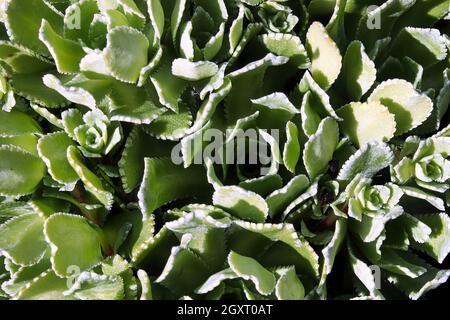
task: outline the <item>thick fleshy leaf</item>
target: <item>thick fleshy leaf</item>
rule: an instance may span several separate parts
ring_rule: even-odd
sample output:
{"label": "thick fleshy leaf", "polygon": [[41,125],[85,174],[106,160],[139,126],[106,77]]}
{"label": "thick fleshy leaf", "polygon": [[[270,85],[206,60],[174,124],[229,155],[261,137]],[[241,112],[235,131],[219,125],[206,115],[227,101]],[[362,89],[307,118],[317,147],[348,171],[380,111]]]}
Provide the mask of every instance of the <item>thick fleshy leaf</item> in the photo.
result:
{"label": "thick fleshy leaf", "polygon": [[141,286],[141,293],[140,300],[152,300],[153,298],[151,288],[151,284],[150,279],[148,275],[144,270],[140,269],[139,269],[137,273],[137,276],[140,282]]}
{"label": "thick fleshy leaf", "polygon": [[[327,94],[318,84],[313,78],[309,72],[306,72],[301,81],[298,87],[301,92],[305,94],[303,104],[307,103],[307,107],[315,114],[315,117],[320,117],[322,119],[329,116],[337,120],[341,120],[333,108],[330,102],[330,98]],[[317,128],[311,125],[311,130],[305,130],[308,135],[314,133]],[[308,91],[310,91],[310,95],[309,100],[305,101]],[[310,118],[311,117],[315,118],[311,114]],[[306,112],[309,114],[312,112]],[[311,121],[308,118],[307,121]]]}
{"label": "thick fleshy leaf", "polygon": [[340,180],[352,180],[357,174],[367,178],[371,178],[378,172],[387,167],[393,161],[393,153],[387,145],[383,143],[368,143],[363,146],[344,163],[337,178]]}
{"label": "thick fleshy leaf", "polygon": [[44,218],[36,214],[25,214],[11,219],[0,226],[0,251],[17,265],[26,266],[35,264],[41,260],[44,255],[47,248],[47,243],[45,242],[43,230],[44,222]]}
{"label": "thick fleshy leaf", "polygon": [[[201,260],[191,250],[186,247],[187,243],[183,243],[183,239],[187,242],[191,240],[188,235],[183,237],[181,245],[172,248],[171,252],[163,271],[162,272],[155,282],[162,284],[177,293],[181,295],[190,293],[198,287],[208,278],[209,274],[206,264]],[[183,272],[184,276],[180,277],[180,272]]]}
{"label": "thick fleshy leaf", "polygon": [[144,126],[144,131],[150,135],[162,140],[177,140],[183,137],[187,132],[192,124],[192,115],[190,111],[187,107],[181,107],[178,113],[172,112],[167,112],[163,114],[153,121],[151,124]]}
{"label": "thick fleshy leaf", "polygon": [[90,27],[95,14],[99,12],[97,1],[93,0],[84,0],[77,2],[73,3],[66,9],[64,17],[64,37],[68,39],[76,41],[81,40],[86,44],[90,42],[89,35]]}
{"label": "thick fleshy leaf", "polygon": [[166,227],[181,237],[184,235],[188,234],[193,237],[187,246],[200,257],[208,266],[211,271],[219,271],[223,266],[227,256],[226,239],[226,230],[230,224],[217,221],[206,213],[199,211],[194,211],[185,215],[177,220],[167,223]]}
{"label": "thick fleshy leaf", "polygon": [[49,259],[45,257],[39,262],[31,266],[20,267],[13,275],[10,279],[2,284],[2,290],[6,292],[9,296],[15,297],[20,291],[29,286],[34,279],[39,276],[44,272],[48,270],[51,266]]}
{"label": "thick fleshy leaf", "polygon": [[288,99],[285,94],[279,92],[275,92],[267,96],[261,97],[257,99],[252,99],[251,102],[255,105],[255,109],[259,111],[259,116],[257,120],[260,127],[265,128],[276,128],[280,126],[285,126],[286,122],[292,119],[299,111]]}
{"label": "thick fleshy leaf", "polygon": [[[264,79],[264,75],[269,67],[274,67],[286,64],[289,58],[277,56],[270,53],[262,59],[252,62],[228,75],[232,82],[232,86],[233,88],[226,98],[226,116],[229,124],[234,124],[239,119],[246,117],[255,112],[252,109],[252,104],[250,100],[254,98],[259,92]],[[247,90],[238,90],[247,85],[249,82],[254,84]]]}
{"label": "thick fleshy leaf", "polygon": [[51,25],[45,20],[43,20],[39,32],[39,38],[47,47],[53,58],[60,73],[75,73],[80,71],[80,63],[82,59],[86,54],[82,48],[81,45],[71,40],[65,39],[55,32]]}
{"label": "thick fleshy leaf", "polygon": [[264,222],[268,214],[269,209],[267,204],[263,198],[257,194],[250,191],[248,191],[236,186],[225,186],[217,189],[213,196],[213,204],[223,208],[235,216],[248,221],[257,222]]}
{"label": "thick fleshy leaf", "polygon": [[333,154],[337,146],[339,137],[339,128],[337,122],[333,119],[328,117],[321,121],[316,133],[312,135],[306,144],[303,154],[303,158],[304,164],[308,173],[311,178],[315,178],[318,175],[326,171],[328,164],[333,159]]}
{"label": "thick fleshy leaf", "polygon": [[363,42],[368,52],[371,52],[377,44],[377,40],[384,39],[390,35],[390,32],[394,25],[401,15],[413,6],[416,1],[414,0],[388,0],[367,14],[363,15],[359,22],[356,32],[356,37]]}
{"label": "thick fleshy leaf", "polygon": [[382,82],[372,93],[368,99],[369,102],[379,102],[386,106],[389,110],[389,112],[395,115],[396,126],[396,130],[395,134],[398,135],[405,133],[423,123],[431,114],[433,107],[433,103],[431,99],[425,95],[418,92],[414,89],[413,85],[406,81],[397,79]]}
{"label": "thick fleshy leaf", "polygon": [[273,192],[267,197],[266,201],[268,205],[269,209],[269,213],[272,218],[283,210],[305,190],[309,185],[309,179],[304,175],[300,175],[291,179],[284,187]]}
{"label": "thick fleshy leaf", "polygon": [[221,271],[210,276],[196,291],[196,293],[201,294],[205,294],[212,291],[225,281],[235,279],[239,277],[231,268],[229,268]]}
{"label": "thick fleshy leaf", "polygon": [[75,297],[69,295],[65,296],[64,293],[67,289],[67,279],[57,276],[53,270],[49,270],[44,272],[37,277],[33,279],[30,283],[17,294],[16,299],[19,300],[75,300]]}
{"label": "thick fleshy leaf", "polygon": [[414,243],[413,247],[425,252],[434,258],[440,263],[442,263],[448,255],[450,251],[450,219],[445,213],[438,214],[432,214],[416,216],[419,220],[430,228],[431,228],[431,233],[428,239],[421,243]]}
{"label": "thick fleshy leaf", "polygon": [[52,257],[51,256],[52,267],[56,274],[63,277],[71,275],[71,267],[76,267],[80,270],[85,270],[90,268],[98,263],[103,259],[102,254],[100,240],[100,234],[88,220],[83,217],[69,214],[54,214],[45,221],[44,231],[46,239],[50,244]]}
{"label": "thick fleshy leaf", "polygon": [[69,146],[67,150],[67,158],[70,165],[79,177],[84,184],[85,188],[97,198],[106,208],[110,208],[112,206],[113,198],[113,194],[105,187],[105,183],[99,178],[84,164],[82,156],[75,146]]}
{"label": "thick fleshy leaf", "polygon": [[322,254],[324,258],[324,262],[321,273],[320,286],[325,285],[326,277],[331,273],[334,263],[336,256],[338,253],[346,236],[347,228],[347,224],[346,220],[342,219],[337,219],[333,236],[331,240],[323,250],[322,248]]}
{"label": "thick fleshy leaf", "polygon": [[125,145],[119,164],[119,171],[125,191],[130,193],[136,188],[141,181],[144,170],[144,158],[149,157],[158,157],[169,156],[174,145],[173,143],[167,142],[162,142],[148,135],[141,129],[136,127],[130,134]]}
{"label": "thick fleshy leaf", "polygon": [[135,83],[139,78],[141,70],[147,63],[149,44],[148,40],[143,33],[131,28],[123,26],[112,29],[108,34],[107,46],[104,52],[105,62],[111,73],[118,80],[131,83]]}
{"label": "thick fleshy leaf", "polygon": [[171,57],[164,55],[161,62],[159,68],[149,77],[154,87],[158,94],[160,103],[170,109],[176,113],[179,113],[180,106],[179,105],[179,100],[181,96],[185,90],[187,86],[187,81],[173,75],[172,72],[172,61]]}
{"label": "thick fleshy leaf", "polygon": [[277,281],[275,289],[275,294],[279,300],[303,300],[305,295],[305,290],[303,284],[297,276],[294,267],[288,267],[290,268],[285,268],[277,270],[277,273],[281,276]]}
{"label": "thick fleshy leaf", "polygon": [[323,25],[319,22],[314,22],[310,27],[306,36],[307,40],[306,45],[311,62],[310,70],[313,77],[318,84],[325,90],[329,88],[335,81],[337,79],[342,67],[342,57],[336,44],[329,36]]}
{"label": "thick fleshy leaf", "polygon": [[122,278],[116,275],[100,275],[93,272],[82,272],[79,276],[71,288],[63,293],[66,295],[72,295],[81,300],[120,300],[124,299],[124,284]]}
{"label": "thick fleshy leaf", "polygon": [[75,182],[79,179],[77,175],[70,165],[67,159],[67,149],[70,145],[74,145],[72,141],[65,132],[59,132],[57,133],[49,134],[39,139],[38,147],[39,155],[46,164],[51,175],[57,181],[64,184],[70,184]]}
{"label": "thick fleshy leaf", "polygon": [[354,101],[358,101],[372,86],[376,79],[376,70],[375,65],[366,54],[363,44],[358,41],[353,41],[347,48],[343,63],[343,75],[346,86],[347,96]]}
{"label": "thick fleshy leaf", "polygon": [[5,25],[11,40],[28,48],[42,55],[48,55],[49,52],[44,43],[40,41],[38,37],[42,19],[44,19],[50,23],[57,33],[61,34],[63,29],[63,15],[53,7],[46,2],[41,0],[31,0],[26,2],[19,0],[10,0],[4,3],[6,5],[5,12]]}
{"label": "thick fleshy leaf", "polygon": [[343,133],[348,136],[351,141],[358,147],[360,147],[370,142],[386,142],[393,138],[394,134],[396,131],[396,122],[393,114],[389,112],[388,108],[376,101],[368,103],[361,103],[353,102],[343,107],[337,111],[338,115],[344,119],[340,124],[340,128]]}
{"label": "thick fleshy leaf", "polygon": [[35,155],[28,152],[21,148],[10,145],[0,146],[0,195],[10,195],[15,196],[28,194],[33,192],[41,181],[45,174],[45,164]]}
{"label": "thick fleshy leaf", "polygon": [[[144,177],[138,195],[140,207],[144,214],[147,217],[157,209],[163,205],[175,200],[192,195],[201,194],[210,188],[209,187],[203,167],[193,166],[184,169],[182,166],[176,165],[168,158],[156,159],[158,158],[146,158],[145,162]],[[176,185],[172,184],[171,177],[176,177],[177,181]]]}
{"label": "thick fleshy leaf", "polygon": [[68,105],[67,101],[62,95],[55,91],[47,87],[43,80],[43,74],[38,73],[36,74],[15,74],[11,76],[10,83],[16,94],[21,96],[29,100],[34,103],[50,108],[57,108],[62,107]]}
{"label": "thick fleshy leaf", "polygon": [[48,60],[39,56],[32,51],[26,48],[14,43],[5,41],[0,41],[0,59],[10,67],[14,73],[23,73],[27,74],[32,73],[37,73],[49,70],[53,67],[52,63]]}
{"label": "thick fleshy leaf", "polygon": [[298,273],[304,273],[318,278],[319,272],[318,256],[306,240],[299,235],[291,224],[263,224],[240,221],[236,221],[232,226],[228,243],[230,249],[243,255],[251,257],[262,257],[258,260],[265,268],[270,268],[277,267],[281,265],[295,265],[296,269]]}
{"label": "thick fleshy leaf", "polygon": [[283,162],[287,169],[293,173],[295,173],[295,169],[300,157],[300,145],[297,126],[292,122],[286,122],[286,132],[287,140],[284,146],[283,153]]}
{"label": "thick fleshy leaf", "polygon": [[266,48],[271,52],[279,56],[284,56],[289,58],[292,63],[301,69],[305,69],[309,67],[311,63],[309,59],[308,55],[299,37],[288,34],[278,33],[269,33],[261,36],[261,40]]}
{"label": "thick fleshy leaf", "polygon": [[355,256],[352,249],[349,246],[348,251],[350,260],[350,264],[353,271],[356,276],[366,288],[371,296],[380,298],[380,294],[377,288],[376,282],[372,271],[367,264],[362,261]]}
{"label": "thick fleshy leaf", "polygon": [[24,113],[19,111],[14,110],[9,112],[0,111],[0,137],[11,137],[20,136],[28,134],[39,134],[42,132],[40,127],[38,123],[31,117]]}
{"label": "thick fleshy leaf", "polygon": [[275,278],[274,274],[266,269],[257,261],[252,258],[241,255],[235,252],[231,251],[228,257],[228,263],[230,267],[238,276],[243,278],[243,279],[252,281],[259,293],[264,295],[268,295],[274,291],[275,287]]}
{"label": "thick fleshy leaf", "polygon": [[218,67],[215,63],[208,61],[203,61],[191,62],[185,59],[175,59],[172,64],[172,74],[180,78],[190,81],[197,81],[212,77],[214,75],[218,72]]}
{"label": "thick fleshy leaf", "polygon": [[400,57],[407,56],[409,57],[424,67],[427,67],[438,62],[443,60],[447,55],[446,41],[438,29],[426,29],[422,28],[406,27],[398,35],[393,44],[392,51],[394,55]]}
{"label": "thick fleshy leaf", "polygon": [[388,276],[388,281],[392,283],[396,286],[403,292],[408,295],[410,299],[417,300],[428,291],[433,289],[446,282],[450,275],[450,270],[440,270],[433,267],[424,262],[423,260],[409,253],[409,259],[414,262],[414,264],[424,267],[427,271],[419,277],[413,279],[407,276],[390,273]]}
{"label": "thick fleshy leaf", "polygon": [[402,189],[407,196],[420,199],[425,201],[429,203],[436,208],[441,211],[445,211],[445,207],[444,202],[441,198],[436,196],[421,189],[413,187],[406,186],[402,186]]}

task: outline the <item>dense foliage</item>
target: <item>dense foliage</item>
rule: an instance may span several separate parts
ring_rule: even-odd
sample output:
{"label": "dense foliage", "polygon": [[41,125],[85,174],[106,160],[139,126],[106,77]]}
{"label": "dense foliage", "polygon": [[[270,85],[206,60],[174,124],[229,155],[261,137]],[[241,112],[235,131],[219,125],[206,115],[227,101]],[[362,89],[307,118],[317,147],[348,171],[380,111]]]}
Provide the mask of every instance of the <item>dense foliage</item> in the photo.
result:
{"label": "dense foliage", "polygon": [[[440,267],[450,251],[450,128],[449,124],[450,78],[449,0],[0,0],[0,289],[0,299],[385,299],[402,297],[416,299],[447,281],[450,271]],[[266,146],[268,156],[252,163],[238,160],[251,156],[250,141]],[[241,136],[241,132],[255,132],[254,136]],[[245,148],[234,150],[239,141]]]}

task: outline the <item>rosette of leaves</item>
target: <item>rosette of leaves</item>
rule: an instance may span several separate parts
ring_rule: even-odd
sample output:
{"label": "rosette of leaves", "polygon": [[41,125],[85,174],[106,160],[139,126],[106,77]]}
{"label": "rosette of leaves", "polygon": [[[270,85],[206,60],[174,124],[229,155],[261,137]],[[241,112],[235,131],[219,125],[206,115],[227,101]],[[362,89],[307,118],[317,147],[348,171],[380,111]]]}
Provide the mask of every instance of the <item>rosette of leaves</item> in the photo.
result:
{"label": "rosette of leaves", "polygon": [[[416,299],[447,281],[450,272],[445,265],[450,248],[448,107],[450,99],[448,27],[444,24],[450,1],[384,1],[372,12],[368,4],[348,1],[232,0],[82,0],[78,1],[4,0],[0,9],[1,30],[0,51],[0,297],[14,299],[327,299],[342,298],[375,299],[405,297]],[[267,148],[263,158],[252,164],[237,161],[242,156],[255,155],[248,142]],[[228,159],[226,152],[240,143],[246,147]],[[250,129],[255,135],[241,135]]]}

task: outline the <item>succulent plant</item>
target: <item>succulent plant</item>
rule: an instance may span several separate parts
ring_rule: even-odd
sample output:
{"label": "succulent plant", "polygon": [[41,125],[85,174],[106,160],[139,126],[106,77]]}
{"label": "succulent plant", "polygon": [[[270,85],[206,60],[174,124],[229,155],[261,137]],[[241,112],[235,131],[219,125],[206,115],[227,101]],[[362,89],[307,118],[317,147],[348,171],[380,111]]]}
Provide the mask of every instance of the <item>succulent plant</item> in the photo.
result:
{"label": "succulent plant", "polygon": [[363,299],[420,298],[446,281],[450,275],[446,259],[450,251],[450,135],[449,114],[450,92],[450,45],[448,15],[450,1],[402,0],[373,1],[275,0],[0,0],[0,299],[144,300],[155,299]]}

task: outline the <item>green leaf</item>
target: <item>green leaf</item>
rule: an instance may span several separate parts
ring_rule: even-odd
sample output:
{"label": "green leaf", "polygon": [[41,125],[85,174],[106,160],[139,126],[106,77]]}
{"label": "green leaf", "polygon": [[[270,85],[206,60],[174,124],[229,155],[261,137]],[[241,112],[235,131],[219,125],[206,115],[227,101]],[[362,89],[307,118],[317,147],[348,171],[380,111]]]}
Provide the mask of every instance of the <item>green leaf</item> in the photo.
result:
{"label": "green leaf", "polygon": [[73,296],[67,295],[66,297],[63,293],[67,290],[67,279],[59,277],[51,270],[48,270],[37,277],[33,279],[33,281],[19,292],[16,297],[16,299],[21,300],[76,300]]}
{"label": "green leaf", "polygon": [[372,93],[368,99],[369,102],[379,102],[386,106],[389,110],[389,112],[395,115],[395,120],[397,125],[395,134],[398,135],[405,133],[423,123],[431,114],[433,107],[433,103],[431,99],[425,95],[420,93],[415,90],[412,84],[404,80],[394,79],[381,83]]}
{"label": "green leaf", "polygon": [[269,33],[261,36],[261,40],[267,50],[278,56],[284,56],[289,58],[292,63],[300,69],[305,69],[310,67],[311,63],[309,59],[308,55],[299,37],[288,34],[278,33]]}
{"label": "green leaf", "polygon": [[52,267],[56,274],[62,277],[70,276],[71,268],[75,267],[82,271],[91,268],[103,259],[100,244],[99,233],[88,220],[81,216],[59,213],[51,216],[45,221],[44,230],[45,236],[51,247],[51,255]]}
{"label": "green leaf", "polygon": [[[314,112],[316,117],[318,116],[322,119],[329,116],[339,121],[341,120],[333,108],[330,103],[330,98],[327,94],[318,84],[312,77],[310,73],[306,72],[303,77],[298,87],[301,92],[305,94],[303,99],[307,99],[307,92],[310,91],[311,100],[303,101],[303,103],[307,103],[311,111]],[[306,130],[307,134],[313,134],[318,127],[313,127],[311,131]],[[302,121],[308,121],[311,119],[302,119]]]}
{"label": "green leaf", "polygon": [[272,218],[281,212],[306,189],[309,185],[309,179],[304,175],[300,175],[291,179],[284,187],[273,192],[267,197],[266,201],[269,208],[269,213]]}
{"label": "green leaf", "polygon": [[426,68],[445,59],[447,55],[446,41],[438,29],[431,29],[421,28],[407,27],[402,30],[394,41],[392,49],[393,55],[399,57],[408,56],[419,64]]}
{"label": "green leaf", "polygon": [[219,187],[215,192],[213,196],[213,203],[218,206],[226,210],[235,216],[248,221],[257,222],[264,222],[268,214],[268,206],[263,198],[254,192],[248,191],[236,186],[226,186],[224,187]]}
{"label": "green leaf", "polygon": [[413,261],[417,265],[421,266],[427,269],[425,273],[419,277],[413,279],[409,277],[395,274],[392,273],[388,274],[388,281],[392,283],[396,286],[403,292],[408,295],[410,299],[417,300],[427,292],[433,289],[446,282],[450,275],[450,270],[440,270],[433,267],[427,264],[421,259],[409,253],[409,259]]}
{"label": "green leaf", "polygon": [[33,73],[37,73],[49,70],[53,67],[52,62],[36,54],[32,51],[15,43],[4,41],[0,41],[0,57],[1,61],[7,64],[11,68],[14,73],[26,74]]}
{"label": "green leaf", "polygon": [[394,25],[401,15],[406,12],[413,6],[416,1],[414,0],[388,0],[368,13],[362,16],[357,27],[356,34],[356,38],[363,42],[368,52],[371,52],[376,46],[378,40],[388,37]]}
{"label": "green leaf", "polygon": [[178,238],[188,234],[192,237],[187,247],[194,252],[207,264],[209,269],[213,271],[217,271],[221,269],[225,262],[227,254],[226,241],[226,230],[230,225],[227,223],[219,222],[204,212],[196,211],[186,214],[177,220],[166,223],[167,228],[177,234]]}
{"label": "green leaf", "polygon": [[188,81],[197,81],[212,77],[214,75],[218,72],[218,67],[215,63],[208,61],[204,61],[190,62],[189,60],[183,59],[178,58],[173,61],[172,66],[172,73],[173,75]]}
{"label": "green leaf", "polygon": [[244,180],[239,183],[239,187],[256,193],[264,197],[268,195],[277,189],[282,187],[282,178],[277,174],[272,175],[266,175],[261,177],[250,179]]}
{"label": "green leaf", "polygon": [[53,179],[63,184],[68,184],[75,183],[78,179],[77,175],[70,165],[67,159],[67,148],[72,145],[74,145],[72,141],[66,133],[62,132],[58,132],[44,136],[39,139],[38,146],[39,155],[46,164]]}
{"label": "green leaf", "polygon": [[[209,187],[204,171],[203,167],[193,166],[184,169],[182,166],[176,165],[168,158],[159,159],[155,158],[146,158],[145,162],[144,177],[138,195],[140,207],[143,212],[144,216],[148,217],[152,213],[161,206],[177,199],[194,195],[204,193]],[[175,186],[172,182],[172,179],[176,179],[177,183]]]}
{"label": "green leaf", "polygon": [[99,178],[83,163],[83,159],[81,154],[75,146],[69,146],[67,150],[67,158],[70,165],[79,177],[83,183],[87,191],[93,194],[106,208],[111,208],[113,201],[113,195],[105,186],[104,182]]}
{"label": "green leaf", "polygon": [[403,256],[401,251],[397,251],[389,249],[385,249],[382,253],[381,261],[380,266],[384,269],[391,271],[391,272],[407,276],[411,278],[416,278],[424,274],[428,270],[421,266],[416,265],[408,260],[407,256]]}
{"label": "green leaf", "polygon": [[298,162],[300,158],[300,144],[298,135],[298,131],[297,126],[292,122],[290,121],[286,123],[286,132],[287,140],[284,146],[283,153],[283,162],[286,167],[290,172],[295,173],[295,169]]}
{"label": "green leaf", "polygon": [[384,143],[375,142],[366,144],[349,158],[343,165],[337,178],[339,180],[345,180],[350,181],[360,174],[362,177],[371,178],[378,172],[390,165],[394,158],[392,150]]}
{"label": "green leaf", "polygon": [[370,295],[376,298],[381,296],[377,288],[375,279],[372,271],[367,264],[362,261],[355,256],[352,249],[348,246],[348,251],[350,260],[350,264],[353,271],[356,276],[361,282],[369,292]]}
{"label": "green leaf", "polygon": [[280,126],[285,126],[286,122],[292,119],[299,111],[289,100],[284,93],[276,92],[269,95],[261,97],[257,99],[252,99],[251,101],[255,106],[254,108],[259,111],[259,116],[257,120],[258,123],[261,128],[276,128]]}
{"label": "green leaf", "polygon": [[21,96],[29,100],[34,103],[50,108],[57,108],[69,105],[68,102],[64,97],[64,96],[53,90],[47,87],[43,80],[43,74],[38,73],[36,74],[15,74],[11,76],[10,84],[16,94]]}
{"label": "green leaf", "polygon": [[338,77],[342,66],[342,57],[336,44],[329,36],[323,25],[319,22],[315,22],[311,24],[306,36],[306,46],[311,62],[310,71],[315,81],[325,90],[329,88],[335,81]]}
{"label": "green leaf", "polygon": [[275,287],[275,278],[274,274],[266,269],[257,261],[252,258],[241,255],[233,251],[231,251],[228,257],[228,263],[231,269],[240,277],[246,280],[252,281],[259,293],[264,295],[268,295],[274,291]]}
{"label": "green leaf", "polygon": [[393,138],[394,134],[396,131],[396,123],[394,115],[390,113],[387,107],[383,106],[380,102],[374,101],[375,102],[363,103],[353,102],[339,109],[336,113],[344,119],[340,124],[340,129],[357,147],[361,147],[370,142],[386,142]]}
{"label": "green leaf", "polygon": [[95,14],[99,12],[97,1],[93,0],[85,0],[73,3],[66,9],[64,17],[64,37],[73,41],[82,40],[86,44],[90,43],[89,35],[91,24],[94,18]]}
{"label": "green leaf", "polygon": [[52,56],[55,61],[59,73],[76,73],[80,71],[80,63],[82,59],[86,54],[82,48],[81,45],[71,40],[65,39],[55,32],[51,25],[45,20],[43,20],[39,31],[39,38],[47,47]]}
{"label": "green leaf", "polygon": [[72,102],[78,104],[86,106],[92,109],[95,109],[97,103],[95,98],[90,92],[85,89],[81,87],[76,86],[72,86],[65,84],[58,78],[52,74],[48,74],[43,77],[43,82],[48,88],[53,89],[51,92],[57,94]]}
{"label": "green leaf", "polygon": [[425,252],[435,259],[440,263],[442,263],[448,255],[450,251],[450,218],[444,213],[438,214],[432,214],[416,216],[420,221],[425,224],[431,229],[431,233],[427,239],[421,243],[417,242],[413,243],[413,247],[420,250]]}
{"label": "green leaf", "polygon": [[441,211],[445,211],[445,208],[444,201],[440,198],[418,188],[406,186],[401,187],[405,194],[410,197],[421,199],[428,202],[436,208]]}
{"label": "green leaf", "polygon": [[182,94],[185,90],[187,85],[187,81],[177,77],[172,74],[171,64],[173,60],[168,55],[164,55],[161,62],[159,68],[149,77],[152,83],[158,94],[160,103],[170,109],[176,113],[179,113],[179,109],[181,109],[179,105],[179,101]]}
{"label": "green leaf", "polygon": [[139,78],[141,70],[147,63],[147,59],[149,46],[149,42],[143,33],[135,29],[124,26],[113,28],[108,34],[107,41],[107,47],[105,48],[104,55],[106,64],[112,75],[117,79],[124,82],[135,83]]}
{"label": "green leaf", "polygon": [[5,4],[5,25],[11,40],[36,52],[43,55],[48,56],[48,51],[44,43],[39,40],[39,32],[42,20],[44,19],[50,23],[55,29],[57,33],[61,34],[63,30],[63,15],[50,5],[41,0],[31,0],[25,2],[21,0],[9,0],[3,4]]}
{"label": "green leaf", "polygon": [[277,270],[277,272],[280,276],[276,284],[275,291],[276,297],[280,300],[303,300],[305,296],[305,290],[303,284],[297,276],[294,267],[290,267],[281,269]]}
{"label": "green leaf", "polygon": [[192,124],[192,115],[190,111],[187,107],[181,107],[178,113],[171,112],[167,112],[163,114],[153,121],[151,124],[144,126],[144,131],[150,135],[156,138],[163,140],[177,140],[183,137],[187,132]]}
{"label": "green leaf", "polygon": [[76,281],[71,288],[63,293],[66,295],[72,295],[81,300],[120,300],[124,299],[124,284],[121,277],[113,275],[100,275],[93,272],[83,272],[78,277]]}
{"label": "green leaf", "polygon": [[[121,178],[124,189],[127,193],[130,193],[138,186],[142,179],[144,171],[144,158],[149,157],[161,157],[170,155],[171,149],[175,144],[165,141],[158,140],[146,134],[142,129],[135,127],[131,132],[127,140],[120,160],[118,164]],[[151,148],[147,148],[150,144]]]}
{"label": "green leaf", "polygon": [[50,268],[50,262],[48,258],[44,258],[39,262],[31,266],[20,267],[8,281],[2,283],[2,289],[9,295],[14,297],[27,286],[29,286],[32,281]]}
{"label": "green leaf", "polygon": [[333,159],[333,154],[338,144],[339,134],[339,128],[337,122],[329,117],[321,121],[316,133],[311,136],[305,146],[303,157],[304,164],[309,175],[312,179],[316,177],[327,169],[329,161]]}
{"label": "green leaf", "polygon": [[147,0],[148,13],[149,13],[150,20],[158,38],[159,39],[161,39],[164,32],[164,25],[165,13],[161,4],[160,0]]}
{"label": "green leaf", "polygon": [[[208,278],[209,274],[206,264],[202,261],[190,250],[186,248],[186,244],[182,241],[181,245],[172,248],[171,253],[161,274],[154,282],[162,284],[180,295],[189,294],[204,282]],[[190,240],[188,234],[182,238],[188,242]]]}
{"label": "green leaf", "polygon": [[281,265],[295,265],[296,269],[298,273],[304,273],[314,277],[318,277],[319,262],[319,258],[308,242],[297,233],[292,225],[287,223],[275,224],[263,224],[240,221],[235,221],[230,230],[228,241],[229,248],[234,251],[246,256],[259,257],[258,261],[267,268],[277,267]]}
{"label": "green leaf", "polygon": [[43,230],[44,218],[36,214],[25,214],[12,218],[0,226],[0,250],[4,255],[10,259],[16,264],[22,266],[29,266],[35,264],[40,261],[43,257],[47,248],[47,243],[45,242]]}
{"label": "green leaf", "polygon": [[150,279],[148,275],[144,270],[140,269],[137,272],[137,276],[139,279],[141,286],[141,293],[140,300],[153,300],[151,284]]}
{"label": "green leaf", "polygon": [[201,294],[205,294],[210,292],[217,288],[222,283],[227,280],[230,280],[235,279],[239,277],[231,268],[228,268],[214,274],[209,277],[200,287],[196,289],[196,293]]}
{"label": "green leaf", "polygon": [[11,137],[20,136],[28,134],[41,134],[42,131],[38,123],[32,118],[28,115],[19,111],[13,110],[9,112],[0,111],[0,137]]}
{"label": "green leaf", "polygon": [[354,101],[358,101],[373,85],[376,79],[376,75],[377,71],[373,62],[366,53],[362,43],[358,41],[352,41],[347,48],[343,63],[343,76],[345,80],[347,96]]}
{"label": "green leaf", "polygon": [[18,196],[32,193],[36,188],[46,173],[45,164],[36,156],[21,148],[10,145],[0,145],[0,178],[0,195],[7,195]]}
{"label": "green leaf", "polygon": [[331,273],[336,257],[339,251],[346,236],[347,230],[347,224],[346,220],[342,219],[337,219],[333,236],[329,243],[322,249],[322,254],[324,258],[324,261],[321,273],[320,286],[324,286],[326,281],[327,276]]}

